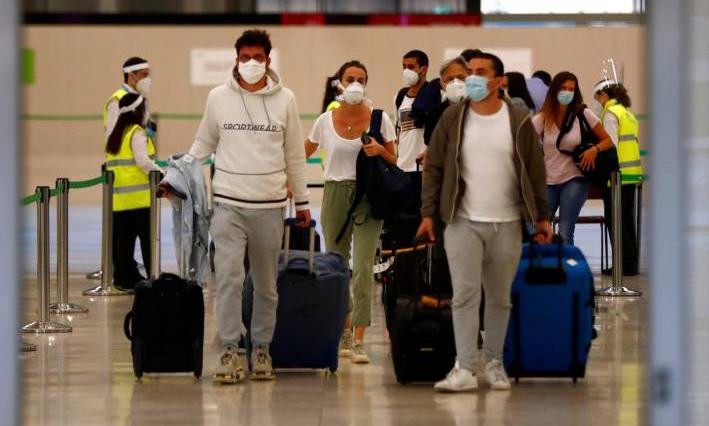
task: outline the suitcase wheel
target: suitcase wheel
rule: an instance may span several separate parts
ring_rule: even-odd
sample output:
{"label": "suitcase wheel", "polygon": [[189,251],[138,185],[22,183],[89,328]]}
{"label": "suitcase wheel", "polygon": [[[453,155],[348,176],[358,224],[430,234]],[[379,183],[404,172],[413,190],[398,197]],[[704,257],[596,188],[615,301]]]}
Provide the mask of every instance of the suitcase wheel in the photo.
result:
{"label": "suitcase wheel", "polygon": [[200,380],[201,378],[201,372],[194,372],[194,375],[195,379]]}

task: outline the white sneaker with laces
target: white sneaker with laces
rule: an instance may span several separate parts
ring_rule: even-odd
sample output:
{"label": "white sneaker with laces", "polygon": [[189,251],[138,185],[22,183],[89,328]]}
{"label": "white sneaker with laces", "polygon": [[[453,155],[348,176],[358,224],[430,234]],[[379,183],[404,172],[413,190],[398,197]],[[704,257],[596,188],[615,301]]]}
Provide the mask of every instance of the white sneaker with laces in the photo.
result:
{"label": "white sneaker with laces", "polygon": [[269,349],[267,345],[260,345],[253,349],[251,359],[252,366],[251,377],[250,375],[251,380],[273,380],[275,377],[273,370],[271,357],[269,353]]}
{"label": "white sneaker with laces", "polygon": [[353,347],[352,354],[352,362],[356,364],[367,364],[371,361],[365,350],[364,342],[355,342]]}
{"label": "white sneaker with laces", "polygon": [[213,382],[224,384],[235,384],[246,378],[246,356],[240,353],[237,347],[233,346],[227,346],[221,352],[218,365],[213,377]]}
{"label": "white sneaker with laces", "polygon": [[434,386],[434,390],[441,392],[461,392],[475,390],[478,386],[477,378],[473,372],[464,368],[461,368],[457,360],[453,368],[444,379],[438,382]]}
{"label": "white sneaker with laces", "polygon": [[490,384],[491,389],[496,390],[509,390],[511,386],[507,375],[502,364],[499,360],[493,359],[486,364],[484,369],[486,381]]}

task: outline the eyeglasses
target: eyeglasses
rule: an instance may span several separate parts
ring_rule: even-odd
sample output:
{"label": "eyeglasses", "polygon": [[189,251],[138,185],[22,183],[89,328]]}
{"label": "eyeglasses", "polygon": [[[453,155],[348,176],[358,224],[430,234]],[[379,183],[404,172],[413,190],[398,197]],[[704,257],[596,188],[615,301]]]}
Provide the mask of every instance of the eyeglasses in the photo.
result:
{"label": "eyeglasses", "polygon": [[261,54],[257,54],[252,56],[246,54],[242,54],[238,56],[238,61],[242,63],[246,63],[252,59],[257,61],[257,62],[261,63],[265,62],[267,59],[266,55]]}

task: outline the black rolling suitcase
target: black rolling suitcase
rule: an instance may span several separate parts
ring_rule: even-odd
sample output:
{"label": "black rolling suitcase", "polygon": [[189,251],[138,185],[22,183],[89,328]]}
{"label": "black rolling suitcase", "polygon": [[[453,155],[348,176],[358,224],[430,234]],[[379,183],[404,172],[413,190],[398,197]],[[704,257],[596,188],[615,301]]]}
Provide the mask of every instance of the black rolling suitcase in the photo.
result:
{"label": "black rolling suitcase", "polygon": [[[410,276],[415,278],[408,288],[413,288],[413,294],[398,296],[395,306],[391,306],[390,319],[390,334],[392,357],[397,381],[403,384],[411,382],[430,382],[442,379],[453,367],[456,354],[449,294],[440,291],[450,283],[440,282],[440,274],[434,275],[432,256],[433,247],[429,246],[426,250],[425,260],[421,262],[415,260],[415,256],[420,255],[420,251],[409,252],[412,261],[407,265],[411,270]],[[423,302],[428,298],[428,303]]]}
{"label": "black rolling suitcase", "polygon": [[[135,287],[135,293],[132,310],[126,314],[124,322],[124,333],[131,342],[131,351],[135,376],[139,378],[145,373],[192,372],[196,378],[201,378],[203,363],[204,307],[202,288],[195,282],[170,273],[161,273],[157,280],[150,279],[139,282]],[[187,277],[188,266],[184,259],[180,259],[180,270],[183,277]]]}

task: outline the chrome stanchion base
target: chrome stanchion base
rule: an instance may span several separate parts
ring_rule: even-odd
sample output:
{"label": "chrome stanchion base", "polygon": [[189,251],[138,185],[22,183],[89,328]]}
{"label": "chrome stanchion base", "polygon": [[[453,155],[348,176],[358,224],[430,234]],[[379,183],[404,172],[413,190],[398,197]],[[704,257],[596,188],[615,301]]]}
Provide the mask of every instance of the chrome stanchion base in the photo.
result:
{"label": "chrome stanchion base", "polygon": [[30,352],[35,351],[37,350],[37,346],[24,340],[22,340],[21,343],[21,351],[24,352]]}
{"label": "chrome stanchion base", "polygon": [[81,313],[85,313],[89,312],[89,309],[80,305],[72,303],[54,303],[49,306],[51,314],[64,314]]}
{"label": "chrome stanchion base", "polygon": [[36,321],[26,325],[20,330],[24,333],[34,333],[38,334],[49,333],[67,333],[72,331],[72,327],[64,324],[52,321],[48,321],[44,322],[40,321]]}
{"label": "chrome stanchion base", "polygon": [[624,286],[616,287],[610,287],[600,290],[595,293],[599,296],[610,297],[638,297],[642,295],[641,291],[630,289]]}
{"label": "chrome stanchion base", "polygon": [[105,289],[100,285],[86,290],[83,293],[84,296],[122,296],[131,295],[134,293],[133,290],[121,290],[111,285],[111,286]]}
{"label": "chrome stanchion base", "polygon": [[86,275],[86,279],[93,280],[101,280],[102,278],[102,270],[100,270],[93,272],[89,273]]}

